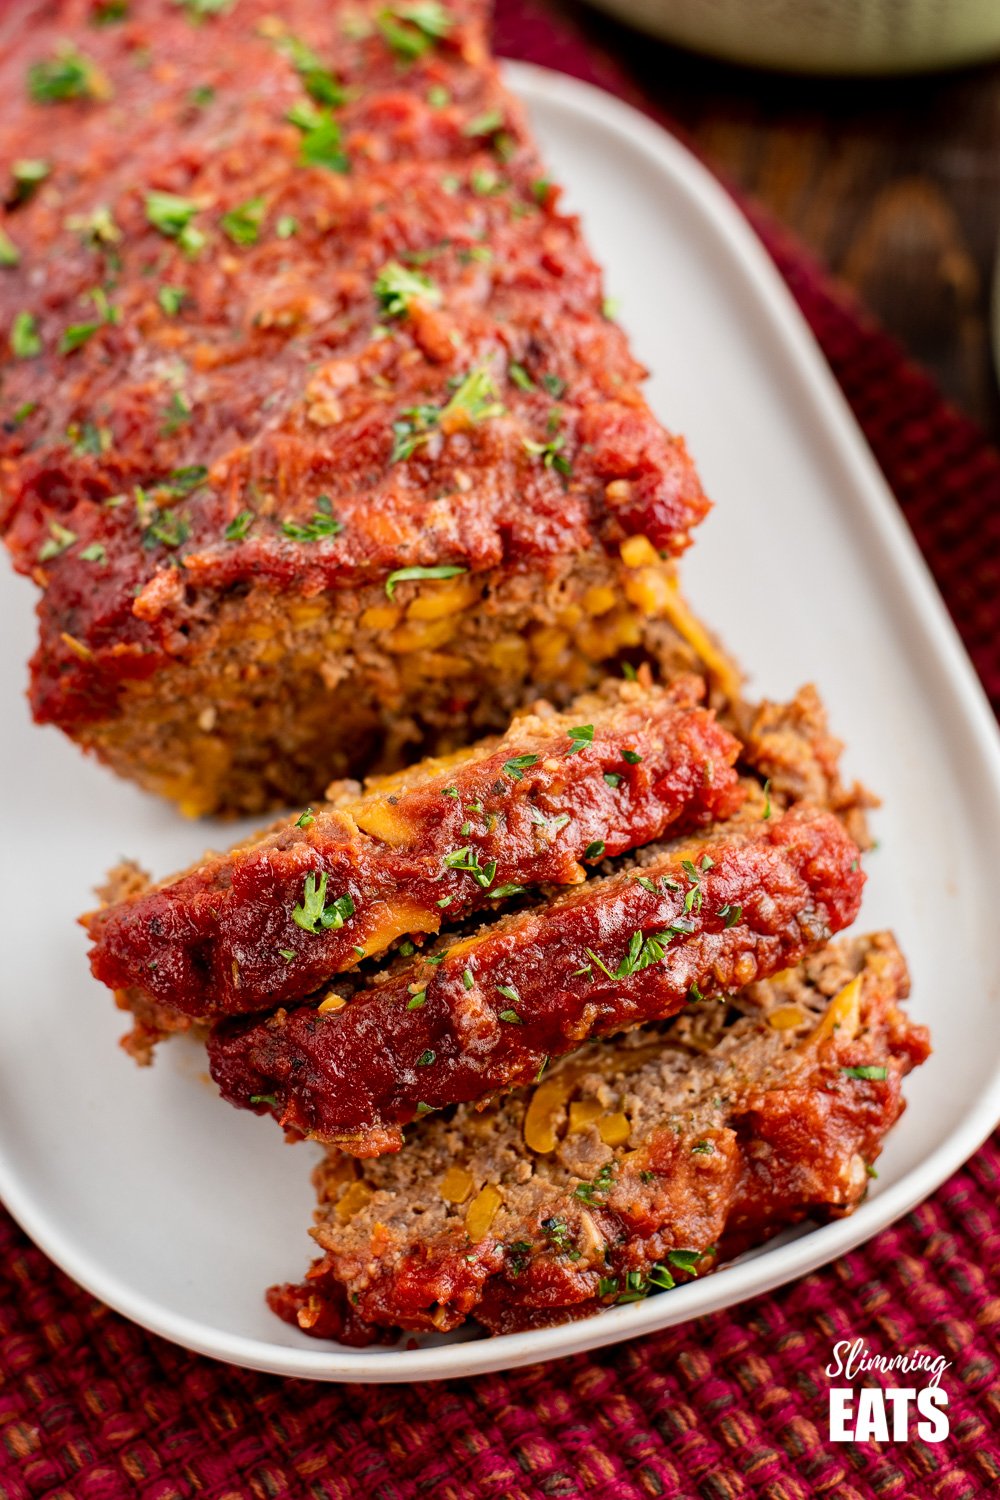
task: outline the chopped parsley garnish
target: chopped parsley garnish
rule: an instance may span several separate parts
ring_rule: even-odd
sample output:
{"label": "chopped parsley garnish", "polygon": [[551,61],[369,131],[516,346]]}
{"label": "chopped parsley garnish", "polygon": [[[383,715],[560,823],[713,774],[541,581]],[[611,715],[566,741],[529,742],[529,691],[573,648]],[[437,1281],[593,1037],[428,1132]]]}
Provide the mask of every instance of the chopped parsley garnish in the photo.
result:
{"label": "chopped parsley garnish", "polygon": [[340,125],[328,107],[320,107],[307,100],[292,108],[285,117],[302,132],[299,160],[301,165],[324,167],[335,172],[343,174],[350,170],[350,164],[342,146],[342,134]]}
{"label": "chopped parsley garnish", "polygon": [[504,191],[507,185],[505,181],[495,172],[491,169],[485,168],[476,168],[471,172],[469,182],[473,192],[479,196],[494,196]]}
{"label": "chopped parsley garnish", "polygon": [[497,985],[496,989],[499,994],[505,998],[517,1003],[520,1001],[520,996],[516,987],[512,985]]}
{"label": "chopped parsley garnish", "polygon": [[141,541],[144,548],[150,550],[157,545],[162,545],[172,549],[178,548],[189,536],[191,530],[187,521],[170,511],[154,508],[149,523],[143,533]]}
{"label": "chopped parsley garnish", "polygon": [[427,104],[434,109],[441,109],[447,107],[451,101],[451,95],[447,88],[439,84],[434,84],[427,91]]}
{"label": "chopped parsley garnish", "polygon": [[165,419],[161,429],[162,436],[172,436],[191,419],[192,411],[191,406],[183,394],[175,391],[172,394],[165,413]]}
{"label": "chopped parsley garnish", "polygon": [[197,23],[206,18],[224,13],[230,9],[236,0],[173,0],[174,4],[184,10],[191,21]]}
{"label": "chopped parsley garnish", "polygon": [[443,863],[447,868],[459,870],[471,874],[482,889],[488,889],[495,877],[497,866],[497,860],[490,860],[485,867],[480,866],[478,853],[470,844],[443,856]]}
{"label": "chopped parsley garnish", "polygon": [[622,752],[624,760],[629,764],[634,765],[642,762],[642,756],[637,752],[630,749],[626,749]]}
{"label": "chopped parsley garnish", "polygon": [[565,393],[567,388],[567,382],[559,376],[553,373],[547,373],[542,375],[542,384],[547,392],[556,400],[560,399]]}
{"label": "chopped parsley garnish", "polygon": [[31,66],[28,72],[28,92],[34,102],[42,104],[107,97],[110,91],[106,80],[91,60],[71,45],[63,44],[51,58],[41,60]]}
{"label": "chopped parsley garnish", "polygon": [[232,521],[228,523],[224,531],[224,539],[228,541],[239,541],[245,539],[255,518],[254,512],[242,509]]}
{"label": "chopped parsley garnish", "polygon": [[559,434],[544,442],[524,438],[522,442],[524,449],[530,454],[541,458],[544,468],[552,468],[565,478],[572,474],[572,465],[561,451],[565,444],[565,435]]}
{"label": "chopped parsley garnish", "polygon": [[148,222],[167,238],[174,239],[185,253],[193,256],[205,246],[205,236],[195,225],[193,221],[202,208],[200,201],[161,191],[156,190],[146,193],[145,208]]}
{"label": "chopped parsley garnish", "polygon": [[507,1023],[514,1024],[521,1024],[521,1019],[516,1010],[509,1008],[499,1012],[499,1019]]}
{"label": "chopped parsley garnish", "polygon": [[296,827],[304,829],[314,824],[316,820],[312,808],[308,806],[296,821]]}
{"label": "chopped parsley garnish", "polygon": [[440,40],[446,37],[455,24],[453,16],[439,0],[414,0],[409,4],[401,4],[383,9],[376,17],[376,24],[383,39],[398,59],[406,64],[420,59]]}
{"label": "chopped parsley garnish", "polygon": [[0,266],[8,268],[16,267],[20,262],[20,252],[14,242],[4,230],[0,227]]}
{"label": "chopped parsley garnish", "polygon": [[742,906],[738,904],[728,903],[719,908],[717,915],[723,920],[726,928],[730,928],[738,922],[742,916]]}
{"label": "chopped parsley garnish", "polygon": [[50,173],[52,169],[50,163],[43,159],[18,159],[12,164],[11,173],[14,183],[14,204],[27,201]]}
{"label": "chopped parsley garnish", "polygon": [[618,981],[665,959],[667,947],[673,937],[690,933],[693,924],[678,922],[663,931],[650,934],[644,938],[641,931],[634,932],[627,951],[614,970],[610,969],[591,948],[584,949],[587,956],[610,980]]}
{"label": "chopped parsley garnish", "polygon": [[49,537],[43,544],[38,553],[38,562],[45,562],[59,555],[64,552],[77,541],[77,534],[54,520],[49,520]]}
{"label": "chopped parsley garnish", "polygon": [[283,534],[288,538],[297,542],[308,543],[335,538],[343,531],[343,524],[332,515],[332,505],[328,496],[321,495],[317,497],[315,513],[308,521],[300,522],[287,518],[282,525]]}
{"label": "chopped parsley garnish", "polygon": [[595,1194],[607,1194],[613,1185],[614,1174],[616,1167],[615,1161],[611,1160],[603,1165],[590,1183],[582,1182],[575,1188],[575,1196],[586,1203],[592,1203]]}
{"label": "chopped parsley garnish", "polygon": [[651,894],[658,895],[659,891],[654,881],[645,876],[636,876],[635,879],[637,884]]}
{"label": "chopped parsley garnish", "polygon": [[278,949],[279,953],[286,963],[291,962],[296,956],[295,950],[283,949]]}
{"label": "chopped parsley garnish", "polygon": [[105,563],[107,560],[106,550],[100,542],[95,542],[90,544],[80,552],[79,557],[84,561],[96,563]]}
{"label": "chopped parsley garnish", "polygon": [[117,244],[122,238],[122,233],[115,221],[111,211],[106,205],[100,205],[90,213],[69,216],[66,221],[66,226],[80,233],[83,243],[94,249],[106,248]]}
{"label": "chopped parsley garnish", "polygon": [[618,1294],[619,1284],[619,1280],[615,1277],[600,1277],[598,1284],[598,1293],[600,1297],[606,1297]]}
{"label": "chopped parsley garnish", "polygon": [[585,746],[593,741],[594,735],[594,724],[575,726],[568,731],[571,742],[566,754],[574,754],[583,750]]}
{"label": "chopped parsley garnish", "polygon": [[355,910],[353,899],[348,892],[327,903],[326,898],[328,875],[324,871],[317,882],[316,874],[311,873],[305,878],[302,902],[292,910],[292,920],[302,929],[318,936],[321,929],[340,929]]}
{"label": "chopped parsley garnish", "polygon": [[163,486],[175,494],[183,496],[189,494],[199,487],[209,475],[206,466],[196,465],[191,465],[172,470]]}
{"label": "chopped parsley garnish", "polygon": [[888,1068],[883,1065],[864,1065],[860,1066],[843,1066],[840,1071],[845,1075],[854,1079],[882,1081],[886,1080],[888,1076]]}
{"label": "chopped parsley garnish", "polygon": [[[387,597],[392,601],[396,585],[402,582],[430,579],[446,579],[468,572],[467,568],[460,565],[443,564],[429,567],[416,566],[395,570],[386,579],[385,590]],[[445,794],[457,796],[457,792],[449,788]]]}
{"label": "chopped parsley garnish", "polygon": [[168,316],[176,316],[179,312],[188,295],[185,289],[164,283],[157,291],[157,300],[160,307]]}
{"label": "chopped parsley garnish", "polygon": [[489,899],[496,900],[510,898],[523,893],[526,888],[518,884],[509,883],[500,885],[489,892]]}
{"label": "chopped parsley garnish", "polygon": [[770,779],[767,779],[764,784],[763,791],[765,799],[765,807],[762,815],[763,821],[771,818]]}
{"label": "chopped parsley garnish", "polygon": [[698,1140],[692,1147],[692,1153],[697,1154],[713,1154],[714,1150],[713,1144],[707,1140]]}
{"label": "chopped parsley garnish", "polygon": [[462,975],[463,985],[466,990],[471,990],[474,986],[474,977],[471,971],[467,968],[465,968]]}
{"label": "chopped parsley garnish", "polygon": [[275,232],[278,238],[284,240],[292,237],[297,233],[299,226],[298,221],[293,215],[281,215],[277,220],[275,226]]}
{"label": "chopped parsley garnish", "polygon": [[599,859],[604,855],[605,849],[605,841],[597,840],[588,844],[584,852],[584,858],[590,860],[595,860]]}
{"label": "chopped parsley garnish", "polygon": [[535,383],[525,369],[520,364],[513,362],[508,365],[508,375],[512,383],[523,391],[529,392],[536,389]]}
{"label": "chopped parsley garnish", "polygon": [[374,283],[373,289],[375,297],[384,314],[390,318],[405,318],[411,302],[420,300],[433,305],[440,305],[442,298],[441,291],[432,279],[418,272],[410,270],[395,261],[391,261],[383,267]]}
{"label": "chopped parsley garnish", "polygon": [[220,220],[220,227],[233,244],[244,246],[255,244],[259,238],[266,213],[266,201],[263,196],[254,196],[225,213]]}
{"label": "chopped parsley garnish", "polygon": [[256,1094],[250,1096],[250,1103],[255,1105],[260,1104],[264,1104],[272,1108],[277,1108],[279,1103],[277,1096],[270,1094]]}
{"label": "chopped parsley garnish", "polygon": [[602,775],[604,780],[611,788],[617,788],[620,784],[623,778],[620,774],[611,772],[606,772]]}
{"label": "chopped parsley garnish", "polygon": [[99,26],[117,23],[128,16],[128,5],[127,0],[97,0],[91,11],[92,24]]}
{"label": "chopped parsley garnish", "polygon": [[552,185],[548,179],[541,178],[534,181],[531,185],[531,192],[536,202],[540,203],[544,202]]}
{"label": "chopped parsley garnish", "polygon": [[541,1221],[540,1226],[546,1237],[556,1249],[564,1249],[572,1244],[572,1238],[569,1232],[567,1221],[562,1217],[553,1216]]}
{"label": "chopped parsley garnish", "polygon": [[319,56],[304,42],[292,35],[285,35],[276,39],[275,45],[291,64],[297,72],[306,91],[317,103],[337,108],[344,104],[347,96],[344,89],[331,71],[325,67]]}
{"label": "chopped parsley garnish", "polygon": [[457,383],[448,402],[442,406],[424,405],[404,410],[398,420],[393,423],[394,444],[389,463],[408,459],[419,446],[428,441],[434,430],[440,430],[446,433],[467,428],[490,418],[503,415],[506,408],[497,400],[491,372],[484,365],[473,369]]}
{"label": "chopped parsley garnish", "polygon": [[408,1011],[422,1008],[426,1001],[426,989],[422,989],[411,995],[406,1007]]}
{"label": "chopped parsley garnish", "polygon": [[471,138],[491,136],[504,127],[504,118],[502,112],[498,109],[492,109],[484,112],[468,121],[461,129],[462,135]]}
{"label": "chopped parsley garnish", "polygon": [[539,763],[539,756],[532,754],[526,754],[509,759],[504,763],[503,770],[510,778],[517,782],[523,780],[524,771]]}
{"label": "chopped parsley garnish", "polygon": [[437,1054],[431,1049],[426,1049],[416,1061],[416,1066],[428,1066],[434,1063]]}
{"label": "chopped parsley garnish", "polygon": [[38,331],[37,322],[34,316],[28,312],[22,310],[16,314],[12,324],[9,337],[11,350],[15,358],[24,359],[34,357],[42,352],[42,341]]}

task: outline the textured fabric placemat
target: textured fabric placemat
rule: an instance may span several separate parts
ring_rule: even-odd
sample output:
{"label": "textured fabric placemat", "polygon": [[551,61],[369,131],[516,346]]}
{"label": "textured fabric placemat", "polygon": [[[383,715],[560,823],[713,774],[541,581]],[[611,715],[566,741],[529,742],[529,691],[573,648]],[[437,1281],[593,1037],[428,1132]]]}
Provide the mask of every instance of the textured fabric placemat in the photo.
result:
{"label": "textured fabric placemat", "polygon": [[[487,1500],[545,1500],[576,1495],[598,1500],[813,1500],[959,1500],[1000,1495],[1000,1294],[1000,1140],[994,1140],[925,1204],[854,1253],[774,1294],[673,1330],[583,1357],[469,1381],[406,1387],[330,1387],[257,1375],[195,1357],[139,1330],[76,1288],[0,1213],[0,1500],[154,1500],[306,1497],[310,1500]],[[930,381],[772,224],[744,204],[820,341],[925,554],[990,694],[1000,704],[1000,458],[974,425],[946,406]],[[835,1341],[856,1337],[887,1353],[926,1348],[952,1362],[943,1382],[950,1396],[951,1437],[943,1444],[828,1443],[826,1367]],[[636,100],[609,60],[593,56],[570,28],[527,0],[499,0],[498,50],[575,74]]]}

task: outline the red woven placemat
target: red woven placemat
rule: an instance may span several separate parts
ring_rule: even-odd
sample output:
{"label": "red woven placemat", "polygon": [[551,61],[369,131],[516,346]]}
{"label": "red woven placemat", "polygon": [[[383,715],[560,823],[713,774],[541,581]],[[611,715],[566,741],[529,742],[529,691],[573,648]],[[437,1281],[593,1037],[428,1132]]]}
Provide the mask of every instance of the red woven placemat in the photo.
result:
{"label": "red woven placemat", "polygon": [[[329,1387],[256,1375],[189,1355],[117,1317],[58,1272],[4,1214],[0,1222],[0,1500],[97,1500],[303,1496],[313,1500],[418,1500],[538,1500],[577,1495],[597,1500],[742,1500],[746,1496],[775,1500],[959,1500],[1000,1495],[1000,1309],[994,1269],[1000,1265],[1000,1143],[994,1141],[921,1207],[860,1250],[775,1294],[671,1331],[584,1357],[466,1382],[406,1387]],[[994,702],[1000,701],[1000,457],[972,424],[946,406],[928,379],[794,246],[750,208],[750,213],[827,355],[907,516]],[[951,1436],[942,1444],[831,1444],[827,1439],[827,1366],[834,1342],[859,1337],[881,1352],[929,1349],[953,1362],[943,1382],[950,1395]],[[499,0],[498,48],[628,93],[610,63],[593,57],[569,28],[527,0]]]}

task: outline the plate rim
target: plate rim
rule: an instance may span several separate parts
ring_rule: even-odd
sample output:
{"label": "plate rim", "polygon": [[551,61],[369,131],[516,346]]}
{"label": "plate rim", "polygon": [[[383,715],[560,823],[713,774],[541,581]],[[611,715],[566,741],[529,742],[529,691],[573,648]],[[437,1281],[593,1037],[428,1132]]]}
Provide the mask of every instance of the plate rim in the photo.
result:
{"label": "plate rim", "polygon": [[[1000,1071],[958,1124],[924,1161],[851,1215],[726,1267],[715,1276],[680,1287],[671,1296],[606,1310],[595,1317],[547,1328],[413,1350],[351,1351],[342,1346],[296,1347],[229,1332],[173,1311],[104,1270],[97,1258],[74,1247],[72,1239],[31,1199],[0,1149],[0,1196],[19,1225],[64,1273],[111,1308],[154,1334],[195,1353],[260,1372],[328,1382],[396,1383],[466,1377],[568,1356],[660,1330],[737,1304],[804,1276],[868,1239],[919,1204],[971,1156],[1000,1119]],[[817,433],[845,474],[850,498],[860,507],[881,566],[897,578],[910,622],[927,651],[927,673],[942,679],[1000,810],[1000,733],[983,689],[919,549],[816,340],[757,235],[719,182],[685,146],[640,111],[593,85],[533,64],[504,60],[502,72],[524,103],[547,103],[594,121],[668,177],[714,232],[766,319],[771,337],[799,376],[801,391],[817,416]]]}

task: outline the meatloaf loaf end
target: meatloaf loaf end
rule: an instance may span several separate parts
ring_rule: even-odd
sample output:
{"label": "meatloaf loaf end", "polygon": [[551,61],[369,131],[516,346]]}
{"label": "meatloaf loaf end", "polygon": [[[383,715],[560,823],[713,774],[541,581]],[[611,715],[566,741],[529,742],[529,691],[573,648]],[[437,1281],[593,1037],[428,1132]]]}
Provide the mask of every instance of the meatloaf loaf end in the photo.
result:
{"label": "meatloaf loaf end", "polygon": [[494,1333],[559,1322],[672,1288],[806,1217],[850,1214],[864,1196],[885,1136],[902,1110],[901,1080],[929,1051],[927,1033],[899,1008],[909,989],[904,960],[889,933],[830,943],[799,967],[712,1005],[689,1008],[671,1023],[589,1046],[553,1065],[539,1086],[510,1095],[483,1113],[467,1106],[423,1122],[403,1153],[361,1163],[331,1147],[315,1175],[320,1199],[313,1236],[323,1252],[301,1285],[275,1287],[268,1296],[273,1311],[310,1334],[357,1344],[387,1337],[386,1329],[448,1330],[473,1317]]}
{"label": "meatloaf loaf end", "polygon": [[562,716],[544,704],[516,718],[504,736],[443,761],[432,760],[370,784],[363,793],[290,817],[226,854],[209,855],[187,872],[84,918],[94,944],[90,962],[95,976],[114,989],[131,989],[140,1003],[178,1012],[178,1022],[274,1009],[308,994],[333,976],[381,954],[400,938],[421,939],[478,912],[496,911],[531,886],[579,884],[594,864],[670,834],[685,832],[734,815],[747,793],[733,768],[741,746],[701,704],[702,680],[687,675],[664,687],[618,681],[576,700]]}
{"label": "meatloaf loaf end", "polygon": [[329,776],[399,764],[422,748],[443,751],[498,728],[537,694],[562,705],[621,658],[694,668],[707,653],[714,690],[734,697],[739,681],[678,597],[673,563],[709,506],[682,442],[662,429],[641,393],[645,373],[606,310],[600,272],[542,167],[519,106],[502,85],[486,44],[487,7],[476,0],[415,6],[357,0],[243,0],[229,7],[132,0],[121,14],[83,0],[28,0],[0,17],[0,161],[13,166],[0,216],[0,526],[16,566],[40,586],[40,643],[32,664],[32,708],[118,771],[196,814],[284,805],[317,797]]}
{"label": "meatloaf loaf end", "polygon": [[220,1023],[209,1036],[209,1068],[225,1099],[241,1107],[269,1110],[289,1129],[367,1156],[400,1149],[403,1126],[433,1110],[530,1082],[550,1061],[589,1039],[668,1017],[690,1004],[706,1002],[797,962],[857,916],[863,879],[856,848],[834,816],[799,804],[780,817],[737,820],[702,839],[643,849],[635,869],[591,881],[549,902],[505,917],[469,937],[444,937],[427,953],[381,976],[346,1000],[337,994],[260,1021]]}

